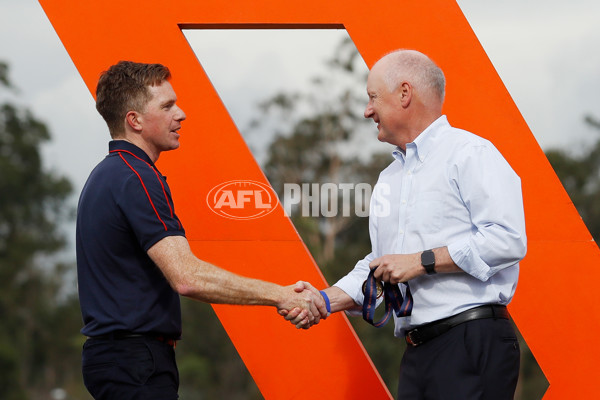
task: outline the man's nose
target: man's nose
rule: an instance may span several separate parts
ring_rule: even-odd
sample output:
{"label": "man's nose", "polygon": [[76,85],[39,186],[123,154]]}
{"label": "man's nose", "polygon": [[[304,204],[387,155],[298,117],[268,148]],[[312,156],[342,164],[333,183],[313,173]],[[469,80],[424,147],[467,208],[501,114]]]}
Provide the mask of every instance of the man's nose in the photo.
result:
{"label": "man's nose", "polygon": [[176,119],[179,121],[182,121],[186,119],[187,117],[184,111],[180,108],[179,107],[179,112]]}
{"label": "man's nose", "polygon": [[373,109],[370,102],[369,102],[366,107],[364,113],[364,118],[372,118],[373,114]]}

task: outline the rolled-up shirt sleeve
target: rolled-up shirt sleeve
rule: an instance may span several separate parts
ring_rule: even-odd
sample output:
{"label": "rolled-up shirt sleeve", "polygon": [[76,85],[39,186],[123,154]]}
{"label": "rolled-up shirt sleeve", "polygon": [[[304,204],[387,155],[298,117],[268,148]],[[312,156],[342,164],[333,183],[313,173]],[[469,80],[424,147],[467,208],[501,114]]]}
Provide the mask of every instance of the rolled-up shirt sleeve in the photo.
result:
{"label": "rolled-up shirt sleeve", "polygon": [[474,150],[456,168],[454,178],[458,185],[463,202],[470,212],[473,227],[471,235],[448,244],[449,253],[454,262],[464,271],[482,281],[486,281],[498,271],[516,264],[525,256],[527,244],[520,179],[507,162],[493,146],[479,146]]}

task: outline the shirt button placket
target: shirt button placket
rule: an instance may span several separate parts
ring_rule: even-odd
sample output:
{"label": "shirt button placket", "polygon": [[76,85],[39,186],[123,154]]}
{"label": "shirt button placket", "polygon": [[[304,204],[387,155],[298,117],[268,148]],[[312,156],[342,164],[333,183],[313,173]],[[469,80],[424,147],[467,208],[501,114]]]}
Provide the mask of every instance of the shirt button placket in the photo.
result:
{"label": "shirt button placket", "polygon": [[406,230],[406,226],[408,207],[408,201],[413,179],[412,171],[415,157],[414,156],[414,149],[407,147],[403,173],[401,176],[401,186],[399,206],[398,234],[397,243],[398,248],[396,249],[398,253],[402,253],[404,249],[404,242]]}

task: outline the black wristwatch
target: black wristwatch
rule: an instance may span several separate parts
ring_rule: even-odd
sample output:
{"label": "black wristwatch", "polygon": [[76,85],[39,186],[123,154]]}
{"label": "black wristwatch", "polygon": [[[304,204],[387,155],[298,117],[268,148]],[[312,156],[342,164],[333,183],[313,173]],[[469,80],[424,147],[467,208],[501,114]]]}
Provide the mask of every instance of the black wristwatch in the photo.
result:
{"label": "black wristwatch", "polygon": [[426,250],[421,253],[421,263],[425,269],[427,274],[431,275],[436,273],[435,268],[435,255],[433,251],[431,250]]}

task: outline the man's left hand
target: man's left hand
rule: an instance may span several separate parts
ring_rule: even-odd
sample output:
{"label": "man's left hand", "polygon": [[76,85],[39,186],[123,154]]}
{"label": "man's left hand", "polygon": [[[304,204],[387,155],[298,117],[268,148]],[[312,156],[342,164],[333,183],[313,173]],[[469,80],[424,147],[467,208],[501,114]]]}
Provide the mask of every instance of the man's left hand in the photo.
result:
{"label": "man's left hand", "polygon": [[416,253],[412,254],[390,254],[379,257],[373,260],[368,266],[372,269],[376,268],[374,275],[377,280],[393,284],[397,284],[402,282],[406,282],[421,275],[425,274],[425,269],[421,264],[420,253]]}

